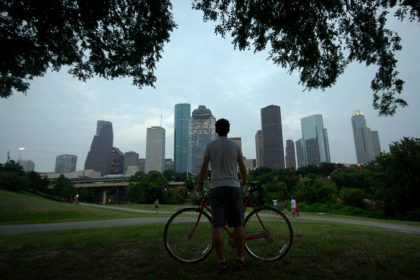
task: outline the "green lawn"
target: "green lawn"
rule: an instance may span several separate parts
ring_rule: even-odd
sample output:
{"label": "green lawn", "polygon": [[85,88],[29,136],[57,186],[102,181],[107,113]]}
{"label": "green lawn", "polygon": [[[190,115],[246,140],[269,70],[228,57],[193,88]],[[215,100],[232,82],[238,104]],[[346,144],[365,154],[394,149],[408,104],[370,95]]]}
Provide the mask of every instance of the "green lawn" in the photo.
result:
{"label": "green lawn", "polygon": [[144,214],[127,212],[108,209],[85,206],[53,201],[31,194],[19,193],[0,190],[0,225],[11,224],[40,223],[65,222],[74,221],[81,221],[107,219],[126,218],[148,216]]}
{"label": "green lawn", "polygon": [[[57,232],[36,233],[6,236],[0,236],[0,267],[2,279],[215,279],[420,279],[420,236],[330,223],[305,222],[293,224],[295,235],[293,246],[287,256],[281,260],[273,263],[254,260],[247,256],[251,264],[247,271],[241,272],[230,271],[225,275],[219,276],[215,269],[216,258],[214,250],[209,258],[199,264],[181,264],[169,257],[162,244],[163,225],[135,226],[117,228],[73,230]],[[235,257],[227,251],[228,264],[232,263]]]}
{"label": "green lawn", "polygon": [[[206,261],[197,264],[180,264],[169,257],[162,243],[164,225],[135,226],[33,233],[16,235],[0,235],[0,279],[217,279],[382,279],[420,279],[420,235],[402,233],[362,226],[294,219],[292,223],[294,231],[294,243],[287,256],[278,262],[270,263],[255,260],[248,256],[252,264],[247,271],[241,272],[230,271],[225,275],[219,276],[215,270],[216,256],[214,251]],[[0,190],[0,224],[9,224],[92,220],[149,216],[156,216],[156,214],[143,214],[56,202],[32,195],[4,191]],[[154,210],[153,205],[126,205],[122,207],[149,210]],[[174,212],[184,206],[161,205],[160,210]],[[233,262],[234,256],[230,254],[230,248],[226,248],[229,265]],[[332,217],[326,214],[321,217]]]}

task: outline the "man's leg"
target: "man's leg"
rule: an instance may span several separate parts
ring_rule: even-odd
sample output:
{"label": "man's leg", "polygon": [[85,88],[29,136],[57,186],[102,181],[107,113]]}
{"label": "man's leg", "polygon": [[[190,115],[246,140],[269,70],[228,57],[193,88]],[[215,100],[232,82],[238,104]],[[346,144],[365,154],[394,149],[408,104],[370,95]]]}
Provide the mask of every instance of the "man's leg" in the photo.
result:
{"label": "man's leg", "polygon": [[225,260],[224,249],[224,237],[222,229],[224,228],[220,227],[213,227],[212,234],[213,240],[213,244],[215,248],[217,255],[220,261],[221,261]]}
{"label": "man's leg", "polygon": [[242,259],[244,255],[245,239],[245,235],[244,228],[242,225],[234,228],[235,238],[235,243],[237,250],[237,254],[238,258]]}

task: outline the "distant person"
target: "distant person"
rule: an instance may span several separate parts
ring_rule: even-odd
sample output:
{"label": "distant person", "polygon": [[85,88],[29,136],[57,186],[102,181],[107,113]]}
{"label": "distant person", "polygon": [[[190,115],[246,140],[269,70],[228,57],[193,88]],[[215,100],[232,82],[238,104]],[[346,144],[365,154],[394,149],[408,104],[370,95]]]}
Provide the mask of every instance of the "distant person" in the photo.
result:
{"label": "distant person", "polygon": [[292,217],[294,217],[296,212],[296,199],[295,201],[294,197],[292,197],[291,202],[291,207]]}
{"label": "distant person", "polygon": [[277,203],[277,199],[273,199],[273,208],[277,210],[278,208]]}
{"label": "distant person", "polygon": [[158,212],[159,204],[159,200],[157,197],[154,202],[155,210],[157,214]]}
{"label": "distant person", "polygon": [[[230,124],[228,120],[224,119],[219,119],[215,124],[216,131],[218,138],[207,144],[204,155],[203,162],[201,166],[199,180],[199,188],[202,189],[204,183],[204,179],[208,170],[209,161],[212,167],[211,178],[211,189],[209,194],[212,212],[212,233],[213,243],[219,260],[218,265],[219,272],[227,272],[227,265],[224,250],[224,236],[223,227],[227,224],[234,229],[236,250],[237,252],[236,269],[241,270],[246,269],[247,263],[244,258],[245,237],[244,224],[244,209],[241,189],[240,186],[246,184],[247,171],[244,164],[242,151],[239,144],[227,138],[230,128]],[[239,181],[237,170],[239,166],[241,177],[241,181]]]}
{"label": "distant person", "polygon": [[296,211],[298,218],[299,216],[299,206],[297,202],[296,203]]}
{"label": "distant person", "polygon": [[283,203],[283,207],[284,211],[287,211],[287,200],[285,199]]}

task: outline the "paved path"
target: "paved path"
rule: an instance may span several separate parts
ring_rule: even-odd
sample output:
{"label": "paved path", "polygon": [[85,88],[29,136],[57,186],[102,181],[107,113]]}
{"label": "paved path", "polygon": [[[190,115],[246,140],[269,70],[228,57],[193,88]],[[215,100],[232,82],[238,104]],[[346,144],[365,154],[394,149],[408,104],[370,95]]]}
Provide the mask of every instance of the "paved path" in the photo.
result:
{"label": "paved path", "polygon": [[[0,226],[0,235],[5,235],[25,233],[47,231],[55,231],[75,229],[96,228],[114,227],[136,225],[159,224],[165,224],[169,218],[165,217],[151,217],[149,218],[129,218],[123,219],[101,220],[91,221],[54,223],[40,224],[32,224],[10,225],[6,225]],[[403,232],[416,234],[420,234],[420,226],[414,226],[388,223],[384,223],[360,220],[343,219],[333,218],[309,217],[301,217],[297,218],[288,218],[293,222],[301,220],[322,221],[366,226],[370,226]],[[125,208],[119,207],[98,205],[94,204],[82,204],[89,206],[125,211],[141,213],[155,213],[155,211]],[[160,213],[164,213],[169,214],[173,212],[158,211]]]}

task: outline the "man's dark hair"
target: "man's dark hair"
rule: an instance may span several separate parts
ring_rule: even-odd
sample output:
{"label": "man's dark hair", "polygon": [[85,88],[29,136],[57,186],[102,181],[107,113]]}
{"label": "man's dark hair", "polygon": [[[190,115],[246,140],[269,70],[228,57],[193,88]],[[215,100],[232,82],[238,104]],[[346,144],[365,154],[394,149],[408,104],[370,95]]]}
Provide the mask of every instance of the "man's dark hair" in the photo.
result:
{"label": "man's dark hair", "polygon": [[225,136],[229,133],[230,129],[230,124],[228,120],[222,118],[218,120],[217,120],[215,124],[216,128],[216,133],[220,136]]}

